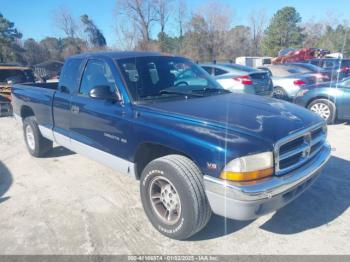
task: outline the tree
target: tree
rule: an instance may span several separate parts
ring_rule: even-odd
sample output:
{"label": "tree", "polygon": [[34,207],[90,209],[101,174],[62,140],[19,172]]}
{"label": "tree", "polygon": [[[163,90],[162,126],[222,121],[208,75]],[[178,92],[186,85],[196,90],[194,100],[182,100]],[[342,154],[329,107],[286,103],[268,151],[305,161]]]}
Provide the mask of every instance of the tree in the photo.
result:
{"label": "tree", "polygon": [[53,37],[47,37],[40,41],[40,46],[46,50],[49,56],[49,59],[57,60],[61,60],[63,59],[62,55],[63,49],[63,43],[62,39],[60,39]]}
{"label": "tree", "polygon": [[127,18],[121,20],[128,23],[126,24],[129,25],[131,30],[136,30],[136,36],[140,39],[137,39],[138,45],[137,43],[138,48],[143,50],[147,50],[151,49],[151,28],[157,20],[157,15],[154,0],[117,0],[117,16]]}
{"label": "tree", "polygon": [[25,59],[28,65],[35,65],[45,61],[49,59],[50,57],[48,51],[42,46],[33,39],[31,38],[30,38],[25,41],[23,46],[25,50]]}
{"label": "tree", "polygon": [[72,55],[81,53],[87,50],[88,49],[86,41],[80,38],[72,38],[69,37],[62,39],[63,53],[63,57],[71,56]]}
{"label": "tree", "polygon": [[187,17],[187,9],[186,2],[183,0],[178,0],[177,7],[176,22],[178,23],[179,35],[178,43],[177,48],[177,53],[181,54],[182,52],[183,54],[183,41],[184,31],[184,27]]}
{"label": "tree", "polygon": [[251,28],[246,26],[240,25],[238,25],[228,31],[226,35],[225,45],[223,49],[223,53],[221,54],[221,58],[225,60],[232,60],[237,57],[242,56],[246,56],[253,55],[253,54],[255,47],[252,48],[252,45]]}
{"label": "tree", "polygon": [[15,28],[14,23],[7,20],[0,12],[0,62],[6,62],[13,61],[17,60],[21,50],[18,44],[19,39],[22,37],[22,34]]}
{"label": "tree", "polygon": [[301,47],[304,37],[303,32],[302,34],[303,29],[299,25],[301,18],[299,14],[294,7],[284,7],[278,11],[273,17],[266,31],[266,35],[263,41],[263,48],[264,54],[271,56],[276,56],[279,51],[284,48],[297,47]]}
{"label": "tree", "polygon": [[215,2],[210,2],[200,8],[198,12],[193,15],[189,23],[185,37],[187,38],[185,41],[187,45],[186,45],[185,49],[193,53],[193,58],[200,60],[215,60],[219,58],[224,51],[227,32],[230,28],[233,15],[232,10],[226,5],[219,4]]}
{"label": "tree", "polygon": [[158,20],[160,27],[160,32],[158,35],[160,46],[161,51],[164,52],[166,48],[166,44],[165,41],[167,36],[165,32],[165,28],[171,14],[172,1],[170,0],[155,0],[155,5],[156,19]]}
{"label": "tree", "polygon": [[59,29],[64,33],[66,37],[74,38],[77,34],[78,27],[74,17],[73,17],[68,9],[64,7],[61,7],[54,12],[54,16],[53,18],[55,26]]}
{"label": "tree", "polygon": [[83,24],[85,29],[84,30],[84,31],[88,36],[89,41],[93,48],[105,48],[106,46],[106,40],[104,36],[101,31],[97,27],[91,19],[86,14],[81,16],[81,21]]}
{"label": "tree", "polygon": [[320,38],[316,46],[317,47],[327,49],[332,51],[333,52],[340,52],[344,54],[346,56],[350,56],[350,27],[345,25],[338,25],[335,29],[330,26],[327,26],[325,32]]}
{"label": "tree", "polygon": [[267,20],[266,13],[262,10],[256,11],[258,10],[253,10],[249,16],[249,23],[251,30],[252,43],[252,47],[251,54],[254,56],[259,56],[261,53],[261,43],[263,38]]}

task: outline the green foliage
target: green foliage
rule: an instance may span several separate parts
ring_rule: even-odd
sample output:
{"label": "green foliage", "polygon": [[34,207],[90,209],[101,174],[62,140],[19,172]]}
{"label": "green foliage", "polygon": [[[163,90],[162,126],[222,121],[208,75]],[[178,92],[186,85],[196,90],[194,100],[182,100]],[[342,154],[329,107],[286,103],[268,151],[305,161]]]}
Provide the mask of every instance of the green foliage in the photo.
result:
{"label": "green foliage", "polygon": [[294,7],[284,7],[277,12],[272,19],[266,31],[266,35],[263,41],[262,45],[263,53],[270,56],[276,56],[279,51],[284,48],[297,47],[301,47],[305,36],[302,34],[303,29],[298,25],[301,21],[301,17]]}
{"label": "green foliage", "polygon": [[22,37],[22,34],[14,27],[14,23],[7,20],[0,12],[0,62],[4,62],[13,61],[19,60],[18,53],[15,51],[21,51],[16,41]]}
{"label": "green foliage", "polygon": [[90,43],[94,48],[102,48],[106,46],[106,40],[104,36],[91,19],[86,14],[81,16],[81,21],[85,27],[84,32],[88,35]]}
{"label": "green foliage", "polygon": [[350,26],[339,25],[334,29],[329,26],[326,27],[326,31],[325,32],[320,38],[317,44],[317,47],[330,50],[333,52],[340,52],[344,54],[346,56],[350,56]]}

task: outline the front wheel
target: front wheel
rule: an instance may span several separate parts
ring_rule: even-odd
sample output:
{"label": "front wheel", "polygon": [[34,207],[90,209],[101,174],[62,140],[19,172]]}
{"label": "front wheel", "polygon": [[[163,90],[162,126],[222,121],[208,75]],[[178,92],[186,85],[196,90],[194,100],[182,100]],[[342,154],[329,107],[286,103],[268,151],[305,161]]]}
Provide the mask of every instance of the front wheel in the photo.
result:
{"label": "front wheel", "polygon": [[205,227],[209,220],[211,215],[211,210],[204,189],[203,178],[201,173],[197,166],[189,159],[180,155],[171,155],[159,158],[149,163],[142,173],[141,179],[140,190],[141,198],[144,210],[148,218],[154,227],[162,234],[173,239],[183,240],[188,238],[195,234]]}
{"label": "front wheel", "polygon": [[318,99],[313,101],[308,105],[308,109],[317,114],[324,119],[327,123],[328,124],[333,124],[335,121],[335,115],[336,109],[335,105],[332,101],[325,99]]}

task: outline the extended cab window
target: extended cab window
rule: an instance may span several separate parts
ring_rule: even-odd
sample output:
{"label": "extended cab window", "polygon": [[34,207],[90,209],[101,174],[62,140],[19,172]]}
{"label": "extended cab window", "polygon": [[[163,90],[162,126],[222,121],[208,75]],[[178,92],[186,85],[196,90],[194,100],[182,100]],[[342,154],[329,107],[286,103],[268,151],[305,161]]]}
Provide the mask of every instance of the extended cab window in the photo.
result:
{"label": "extended cab window", "polygon": [[71,58],[66,61],[62,70],[60,77],[59,85],[59,89],[67,93],[72,93],[73,91],[78,89],[78,85],[79,85],[82,68],[83,66],[82,59]]}
{"label": "extended cab window", "polygon": [[153,100],[183,96],[185,94],[189,94],[189,96],[199,96],[198,94],[194,95],[193,92],[197,92],[209,89],[223,90],[221,86],[214,81],[202,68],[186,59],[177,57],[155,56],[148,57],[142,57],[126,59],[121,59],[116,61],[121,71],[128,88],[129,93],[134,101],[140,101]]}
{"label": "extended cab window", "polygon": [[116,91],[113,75],[108,64],[103,61],[97,60],[89,60],[84,71],[79,93],[83,95],[88,96],[90,90],[98,86],[109,86],[111,91],[114,92]]}

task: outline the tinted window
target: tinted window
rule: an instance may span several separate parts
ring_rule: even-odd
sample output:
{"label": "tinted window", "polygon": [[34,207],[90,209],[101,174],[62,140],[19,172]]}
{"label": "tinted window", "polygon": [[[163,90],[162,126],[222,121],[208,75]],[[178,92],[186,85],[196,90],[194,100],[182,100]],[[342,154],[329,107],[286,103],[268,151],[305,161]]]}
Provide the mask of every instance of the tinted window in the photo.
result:
{"label": "tinted window", "polygon": [[345,67],[350,67],[350,60],[342,60],[341,66],[342,65],[343,67],[347,66]]}
{"label": "tinted window", "polygon": [[212,68],[207,66],[202,66],[203,69],[210,74],[212,74]]}
{"label": "tinted window", "polygon": [[327,59],[324,63],[323,67],[326,68],[332,68],[336,66],[336,61],[327,61]]}
{"label": "tinted window", "polygon": [[214,68],[214,72],[215,76],[219,76],[227,73],[227,71],[217,68]]}
{"label": "tinted window", "polygon": [[142,57],[117,60],[118,65],[121,70],[124,79],[127,85],[128,90],[134,101],[138,101],[153,100],[167,98],[179,97],[179,94],[169,93],[170,91],[175,92],[190,92],[196,89],[204,90],[206,88],[211,88],[222,89],[200,66],[196,65],[188,60],[183,58],[175,57],[151,56],[153,57]]}
{"label": "tinted window", "polygon": [[115,85],[113,75],[108,64],[103,61],[97,60],[90,60],[87,65],[84,71],[82,80],[79,92],[80,94],[88,96],[90,90],[98,86],[109,86],[111,91],[115,93]]}
{"label": "tinted window", "polygon": [[8,81],[13,81],[11,82],[15,83],[34,82],[34,78],[33,74],[31,70],[27,70],[9,69],[3,69],[5,70],[0,70],[0,82],[5,83]]}
{"label": "tinted window", "polygon": [[78,88],[78,87],[80,80],[82,68],[83,66],[82,59],[67,59],[65,63],[60,76],[59,88],[65,87],[67,91],[67,92],[71,93]]}

